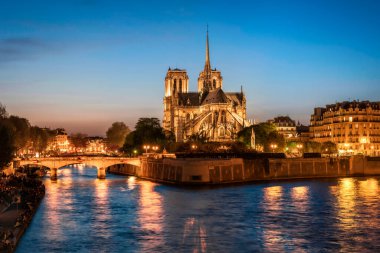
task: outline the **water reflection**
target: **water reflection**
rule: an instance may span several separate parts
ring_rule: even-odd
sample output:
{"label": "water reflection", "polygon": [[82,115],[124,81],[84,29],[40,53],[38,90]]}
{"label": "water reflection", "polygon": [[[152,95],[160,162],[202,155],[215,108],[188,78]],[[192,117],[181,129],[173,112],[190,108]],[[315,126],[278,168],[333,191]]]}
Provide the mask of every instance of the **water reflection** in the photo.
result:
{"label": "water reflection", "polygon": [[107,179],[99,181],[96,177],[96,170],[87,166],[82,168],[73,166],[69,168],[60,169],[57,183],[46,179],[46,194],[31,225],[20,242],[16,252],[235,252],[377,252],[380,248],[380,213],[379,178],[354,178],[295,181],[256,184],[213,188],[185,188],[163,185],[130,177],[107,175]]}
{"label": "water reflection", "polygon": [[136,177],[134,176],[129,176],[131,177],[127,177],[127,183],[128,189],[132,191],[133,190],[135,189],[137,184],[136,181]]}
{"label": "water reflection", "polygon": [[283,248],[281,247],[283,239],[281,232],[282,228],[281,226],[281,222],[278,222],[279,218],[281,217],[282,205],[281,201],[283,193],[283,188],[280,186],[273,186],[264,188],[264,200],[262,204],[263,206],[264,212],[266,215],[265,219],[268,225],[266,227],[263,232],[263,241],[264,245],[263,245],[266,250],[276,249]]}
{"label": "water reflection", "polygon": [[356,179],[350,178],[345,178],[340,180],[338,187],[338,193],[336,197],[338,206],[338,212],[339,226],[343,231],[347,231],[355,228],[356,224],[355,217],[356,213],[355,206],[356,202],[355,200],[356,196],[356,191],[354,181]]}
{"label": "water reflection", "polygon": [[57,240],[63,236],[63,233],[61,225],[62,222],[61,217],[61,212],[58,208],[60,205],[61,196],[59,196],[59,187],[56,182],[49,181],[45,183],[46,188],[50,188],[49,189],[45,196],[45,199],[49,199],[46,202],[47,210],[50,210],[44,215],[47,217],[46,221],[51,229],[49,235],[49,237],[53,240]]}
{"label": "water reflection", "polygon": [[143,251],[150,251],[159,249],[164,243],[162,235],[163,223],[163,203],[162,196],[155,191],[157,184],[149,181],[139,181],[139,207],[137,211],[137,215],[139,224],[142,231],[143,239],[141,242]]}
{"label": "water reflection", "polygon": [[109,207],[108,185],[108,181],[104,180],[96,179],[94,184],[95,188],[95,199],[93,209],[94,217],[96,221],[92,226],[96,231],[97,235],[104,238],[109,238],[111,235],[109,224],[112,218],[111,215],[111,211]]}
{"label": "water reflection", "polygon": [[309,188],[305,186],[296,186],[298,187],[293,187],[291,190],[291,196],[295,209],[302,212],[306,212],[308,210],[309,204],[309,197],[308,192],[309,194]]}
{"label": "water reflection", "polygon": [[207,252],[207,235],[206,228],[203,222],[201,222],[195,218],[191,217],[186,219],[184,228],[182,241],[182,245],[188,245],[188,247],[189,251],[196,252]]}

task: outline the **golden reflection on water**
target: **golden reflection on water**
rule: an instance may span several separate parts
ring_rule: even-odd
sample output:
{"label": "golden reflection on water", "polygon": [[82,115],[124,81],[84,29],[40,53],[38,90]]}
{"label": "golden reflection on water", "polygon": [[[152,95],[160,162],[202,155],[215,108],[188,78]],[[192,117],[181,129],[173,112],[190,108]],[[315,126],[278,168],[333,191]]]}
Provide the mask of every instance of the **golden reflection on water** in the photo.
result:
{"label": "golden reflection on water", "polygon": [[296,210],[304,212],[306,212],[309,206],[309,188],[305,186],[300,186],[296,187],[293,187],[291,191],[292,202]]}
{"label": "golden reflection on water", "polygon": [[357,190],[355,186],[355,179],[351,178],[344,178],[338,181],[338,191],[336,192],[338,216],[337,217],[339,221],[339,227],[344,231],[348,232],[356,227],[356,220],[355,222],[356,210],[355,206],[356,204],[356,196]]}
{"label": "golden reflection on water", "polygon": [[51,232],[49,234],[49,240],[58,240],[62,237],[63,233],[62,229],[61,228],[61,222],[62,222],[60,214],[60,210],[58,210],[58,208],[61,204],[59,203],[60,199],[59,192],[58,188],[59,188],[58,182],[53,182],[49,180],[48,179],[45,183],[49,188],[48,195],[46,203],[47,209],[48,210],[46,222],[47,222]]}
{"label": "golden reflection on water", "polygon": [[188,247],[192,246],[193,247],[192,251],[195,252],[207,252],[207,240],[206,242],[207,235],[206,228],[202,222],[201,222],[197,219],[193,217],[191,217],[186,219],[184,229],[183,235],[182,244],[187,246]]}
{"label": "golden reflection on water", "polygon": [[66,189],[71,189],[73,184],[73,180],[71,176],[71,169],[62,168],[57,170],[58,177],[57,181],[46,180],[45,183],[49,189],[46,204],[48,212],[47,215],[47,222],[51,232],[49,234],[49,240],[60,240],[64,233],[62,224],[64,223],[66,226],[70,226],[75,222],[62,216],[62,209],[65,209],[65,211],[69,211],[73,209],[73,192]]}
{"label": "golden reflection on water", "polygon": [[280,186],[271,186],[273,187],[268,187],[264,188],[264,198],[265,206],[268,210],[269,211],[273,212],[277,212],[281,211],[281,200],[283,193],[283,188]]}
{"label": "golden reflection on water", "polygon": [[133,190],[135,189],[137,184],[136,183],[136,178],[135,176],[131,176],[127,178],[127,185],[129,190]]}
{"label": "golden reflection on water", "polygon": [[107,238],[111,236],[110,229],[109,231],[107,223],[112,219],[109,206],[109,190],[108,181],[103,179],[96,179],[95,182],[95,208],[94,206],[95,214],[95,219],[99,221],[100,221],[96,227],[97,233],[101,236]]}
{"label": "golden reflection on water", "polygon": [[378,180],[377,180],[373,178],[371,178],[361,181],[359,181],[359,190],[358,192],[359,196],[364,198],[367,200],[371,200],[378,199],[379,193],[379,191]]}
{"label": "golden reflection on water", "polygon": [[[280,186],[273,186],[264,188],[264,207],[265,213],[271,217],[280,217],[282,210],[281,205],[281,201],[283,193],[283,188]],[[263,232],[263,245],[266,250],[269,251],[274,248],[280,248],[283,240],[281,233],[281,225],[276,222],[270,222],[266,228]]]}
{"label": "golden reflection on water", "polygon": [[151,250],[163,245],[164,241],[162,234],[163,226],[163,200],[161,195],[154,190],[157,184],[149,181],[139,181],[139,188],[140,192],[139,201],[139,207],[137,212],[138,220],[141,228],[146,235],[146,240],[142,240],[142,247],[143,251]]}

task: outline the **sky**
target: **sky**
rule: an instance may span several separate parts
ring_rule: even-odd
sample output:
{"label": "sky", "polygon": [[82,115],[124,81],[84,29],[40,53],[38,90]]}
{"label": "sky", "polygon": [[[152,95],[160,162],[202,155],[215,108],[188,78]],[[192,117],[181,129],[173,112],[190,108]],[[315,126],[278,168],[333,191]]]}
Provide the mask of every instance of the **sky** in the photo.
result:
{"label": "sky", "polygon": [[236,1],[164,1],[88,0],[38,1],[0,0],[0,101],[10,114],[28,118],[32,124],[44,127],[64,127],[69,133],[80,132],[92,135],[103,135],[113,121],[124,121],[132,130],[139,117],[156,117],[162,119],[163,113],[164,79],[168,68],[185,68],[188,72],[191,91],[196,91],[197,78],[204,65],[206,28],[209,27],[211,67],[222,71],[224,91],[239,91],[242,85],[247,99],[247,117],[259,123],[283,114],[307,125],[314,108],[350,99],[380,101],[380,1],[373,0],[317,1]]}

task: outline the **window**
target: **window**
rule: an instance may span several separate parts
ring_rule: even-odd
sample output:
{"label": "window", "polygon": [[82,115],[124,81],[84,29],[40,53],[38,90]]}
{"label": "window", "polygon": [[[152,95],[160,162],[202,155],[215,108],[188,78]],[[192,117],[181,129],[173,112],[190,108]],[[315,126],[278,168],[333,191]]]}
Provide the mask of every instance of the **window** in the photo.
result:
{"label": "window", "polygon": [[178,80],[174,79],[173,92],[174,94],[176,92],[177,88],[177,81]]}
{"label": "window", "polygon": [[221,121],[222,123],[226,123],[226,111],[222,111],[221,117]]}
{"label": "window", "polygon": [[216,81],[217,80],[213,79],[213,88],[216,88]]}
{"label": "window", "polygon": [[182,79],[179,79],[179,92],[182,93]]}
{"label": "window", "polygon": [[191,178],[192,181],[201,181],[202,180],[202,176],[200,175],[192,175]]}

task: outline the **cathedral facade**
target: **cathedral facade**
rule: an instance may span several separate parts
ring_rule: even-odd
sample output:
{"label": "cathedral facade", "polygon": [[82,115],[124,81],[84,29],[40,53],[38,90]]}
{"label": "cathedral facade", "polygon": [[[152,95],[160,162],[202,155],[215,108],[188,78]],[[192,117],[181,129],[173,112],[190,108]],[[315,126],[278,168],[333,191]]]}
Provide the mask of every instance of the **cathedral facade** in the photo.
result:
{"label": "cathedral facade", "polygon": [[209,41],[207,32],[206,39],[206,57],[203,71],[199,74],[198,81],[198,92],[189,92],[189,78],[185,69],[168,69],[165,79],[164,111],[163,124],[164,129],[173,133],[177,142],[185,142],[192,137],[203,137],[210,141],[220,142],[231,141],[235,139],[238,132],[245,127],[250,126],[250,122],[246,118],[246,100],[245,95],[242,90],[239,92],[224,92],[222,88],[223,86],[223,79],[220,71],[216,69],[211,68],[209,53]]}

